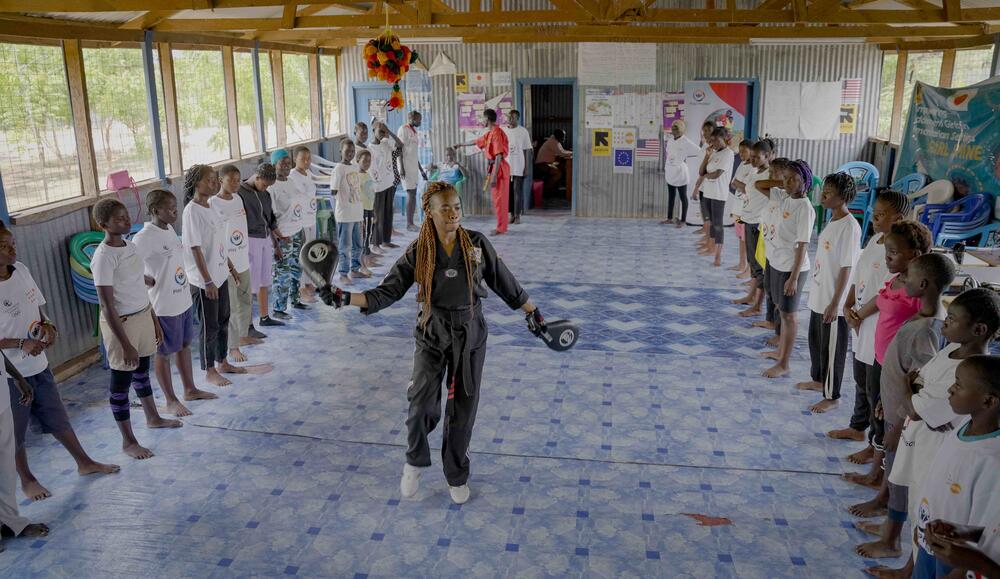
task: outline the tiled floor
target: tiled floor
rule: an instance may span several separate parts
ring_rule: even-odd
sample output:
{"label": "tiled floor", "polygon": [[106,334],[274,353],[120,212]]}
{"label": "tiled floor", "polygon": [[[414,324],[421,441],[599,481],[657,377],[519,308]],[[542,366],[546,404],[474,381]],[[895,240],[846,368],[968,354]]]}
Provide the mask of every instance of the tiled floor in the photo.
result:
{"label": "tiled floor", "polygon": [[[569,353],[552,353],[527,333],[522,317],[491,298],[485,305],[492,335],[472,456],[472,501],[460,507],[451,504],[439,467],[428,470],[416,500],[400,500],[398,488],[404,445],[405,388],[409,376],[415,303],[411,298],[372,318],[325,308],[305,312],[289,328],[272,330],[267,345],[248,350],[253,361],[274,361],[275,373],[239,379],[217,400],[190,405],[195,412],[179,431],[147,431],[136,411],[138,436],[158,454],[143,463],[124,458],[107,404],[106,373],[95,367],[62,388],[77,430],[92,455],[124,465],[120,475],[77,478],[70,457],[49,437],[29,438],[31,464],[56,496],[37,504],[21,503],[27,516],[50,523],[53,533],[44,540],[9,540],[0,561],[0,576],[101,577],[296,575],[300,576],[651,577],[856,577],[866,564],[852,550],[864,537],[852,528],[845,506],[869,496],[837,476],[851,467],[841,459],[860,445],[829,441],[823,432],[847,424],[854,388],[848,381],[841,407],[823,416],[805,410],[816,397],[792,390],[793,382],[808,375],[804,339],[799,341],[792,378],[769,381],[758,376],[765,364],[756,356],[768,332],[749,329],[728,300],[741,293],[730,274],[693,255],[693,231],[632,220],[586,220],[531,216],[495,244],[549,318],[572,317],[584,328],[578,347]],[[704,527],[692,516],[725,517],[732,524]],[[471,220],[472,228],[489,229],[486,220]],[[728,265],[736,258],[729,244]]]}

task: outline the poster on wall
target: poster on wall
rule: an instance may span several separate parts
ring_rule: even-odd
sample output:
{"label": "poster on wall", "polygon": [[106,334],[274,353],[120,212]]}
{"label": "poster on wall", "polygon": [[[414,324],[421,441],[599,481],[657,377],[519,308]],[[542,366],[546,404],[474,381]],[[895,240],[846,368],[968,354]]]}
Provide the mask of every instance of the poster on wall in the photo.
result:
{"label": "poster on wall", "polygon": [[[688,128],[687,136],[696,143],[700,143],[700,128],[706,120],[717,126],[724,126],[731,131],[734,150],[745,136],[748,93],[748,88],[746,82],[732,81],[686,81],[683,99],[684,109],[683,118]],[[702,225],[702,219],[699,203],[690,203],[686,217],[686,222],[691,225]],[[693,157],[686,160],[690,175],[697,176],[702,157]],[[729,216],[731,212],[728,207],[724,215]],[[727,216],[726,223],[731,222]]]}
{"label": "poster on wall", "polygon": [[639,133],[639,137],[645,139],[658,139],[660,132],[660,116],[663,97],[663,93],[658,92],[654,92],[639,96],[639,106],[637,112],[637,125]]}
{"label": "poster on wall", "polygon": [[615,126],[612,133],[613,159],[614,164],[613,173],[618,174],[632,174],[635,157],[635,150],[637,143],[637,128],[633,127]]}
{"label": "poster on wall", "polygon": [[684,110],[684,93],[663,93],[662,109],[663,123],[662,127],[665,133],[669,133],[674,122],[683,118]]}
{"label": "poster on wall", "polygon": [[485,95],[481,93],[465,93],[457,95],[456,99],[458,107],[458,128],[461,133],[462,142],[467,142],[479,136],[483,131],[484,126],[482,118],[485,108]]}
{"label": "poster on wall", "polygon": [[637,44],[579,43],[578,48],[578,78],[581,86],[591,86],[652,85],[656,83],[657,51],[657,44]]}
{"label": "poster on wall", "polygon": [[607,157],[611,155],[611,136],[612,130],[607,128],[596,128],[591,130],[591,157]]}
{"label": "poster on wall", "polygon": [[490,86],[490,74],[483,72],[470,72],[468,75],[468,81],[469,89],[473,92],[485,92],[485,89]]}
{"label": "poster on wall", "polygon": [[510,92],[504,92],[485,102],[485,108],[494,110],[497,114],[497,125],[505,125],[507,122],[507,117],[509,113],[514,107],[514,103],[513,98]]}
{"label": "poster on wall", "polygon": [[763,120],[763,130],[766,134],[780,138],[816,140],[833,140],[839,138],[840,130],[842,87],[841,82],[792,82],[767,80]]}
{"label": "poster on wall", "polygon": [[658,135],[652,138],[642,138],[641,135],[637,142],[636,151],[636,159],[642,161],[650,161],[655,162],[659,161],[660,155],[660,140]]}
{"label": "poster on wall", "polygon": [[421,112],[422,124],[417,130],[418,140],[418,158],[422,166],[428,166],[432,163],[433,155],[431,146],[429,129],[432,125],[431,88],[430,74],[426,71],[413,69],[407,74],[405,82],[406,92],[405,100],[409,110]]}
{"label": "poster on wall", "polygon": [[904,175],[915,172],[925,173],[933,180],[948,179],[957,184],[965,184],[971,192],[1000,192],[1000,117],[995,113],[1000,99],[1000,79],[993,79],[974,85],[957,89],[940,88],[917,82],[914,88],[905,131],[900,147],[896,175]]}
{"label": "poster on wall", "polygon": [[467,73],[455,73],[455,89],[456,93],[460,94],[469,92],[469,82]]}
{"label": "poster on wall", "polygon": [[587,88],[585,95],[585,126],[588,128],[596,128],[613,126],[613,114],[612,91],[609,89],[601,89]]}
{"label": "poster on wall", "polygon": [[634,149],[624,149],[614,148],[614,161],[613,174],[633,174],[634,154]]}
{"label": "poster on wall", "polygon": [[862,79],[858,78],[842,79],[841,98],[840,127],[840,134],[855,134],[857,127],[857,116],[861,99]]}
{"label": "poster on wall", "polygon": [[512,86],[512,76],[511,72],[492,72],[492,83],[494,88],[504,88]]}

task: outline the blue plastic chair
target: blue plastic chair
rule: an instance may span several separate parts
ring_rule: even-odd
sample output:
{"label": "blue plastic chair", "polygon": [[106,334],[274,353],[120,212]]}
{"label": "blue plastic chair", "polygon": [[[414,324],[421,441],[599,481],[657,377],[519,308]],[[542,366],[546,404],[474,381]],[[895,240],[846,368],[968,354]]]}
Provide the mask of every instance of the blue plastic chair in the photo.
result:
{"label": "blue plastic chair", "polygon": [[926,186],[929,180],[926,175],[919,173],[912,173],[895,181],[890,187],[890,189],[901,192],[908,195],[914,193]]}
{"label": "blue plastic chair", "polygon": [[999,223],[991,223],[993,209],[992,204],[992,196],[981,194],[975,194],[947,204],[933,204],[925,206],[924,210],[920,217],[921,221],[930,227],[935,244],[944,246],[986,235],[1000,227]]}
{"label": "blue plastic chair", "polygon": [[924,206],[919,217],[920,222],[932,229],[940,216],[946,215],[951,216],[941,223],[953,222],[959,218],[966,221],[978,213],[985,204],[988,208],[986,195],[977,193],[968,195],[960,199],[944,204],[928,204]]}
{"label": "blue plastic chair", "polygon": [[871,216],[871,209],[874,204],[876,190],[879,180],[879,171],[875,166],[869,163],[860,161],[846,163],[837,170],[848,174],[854,179],[857,191],[857,195],[854,201],[848,205],[848,209],[862,224],[862,233],[866,232]]}

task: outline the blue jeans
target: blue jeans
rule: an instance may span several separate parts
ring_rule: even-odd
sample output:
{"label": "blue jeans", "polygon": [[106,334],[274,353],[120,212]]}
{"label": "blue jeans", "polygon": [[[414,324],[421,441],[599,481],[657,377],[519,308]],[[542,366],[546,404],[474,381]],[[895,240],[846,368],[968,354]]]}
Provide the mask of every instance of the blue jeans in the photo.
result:
{"label": "blue jeans", "polygon": [[[361,222],[356,222],[342,223],[338,222],[337,227],[339,251],[339,256],[338,273],[346,275],[349,271],[357,271],[361,268],[360,260],[363,248],[361,238]],[[350,247],[350,262],[348,262],[348,247]]]}

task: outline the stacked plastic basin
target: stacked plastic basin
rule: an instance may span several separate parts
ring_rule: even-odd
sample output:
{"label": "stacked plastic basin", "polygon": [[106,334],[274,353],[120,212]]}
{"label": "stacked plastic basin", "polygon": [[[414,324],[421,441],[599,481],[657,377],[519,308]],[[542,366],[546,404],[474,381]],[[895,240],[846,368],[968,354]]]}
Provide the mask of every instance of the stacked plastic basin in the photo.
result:
{"label": "stacked plastic basin", "polygon": [[87,303],[97,305],[99,301],[91,270],[91,260],[96,249],[104,238],[103,232],[85,231],[74,235],[71,239],[69,245],[70,262],[72,282],[74,291],[78,298]]}

